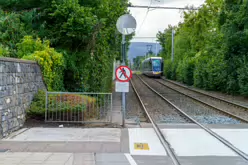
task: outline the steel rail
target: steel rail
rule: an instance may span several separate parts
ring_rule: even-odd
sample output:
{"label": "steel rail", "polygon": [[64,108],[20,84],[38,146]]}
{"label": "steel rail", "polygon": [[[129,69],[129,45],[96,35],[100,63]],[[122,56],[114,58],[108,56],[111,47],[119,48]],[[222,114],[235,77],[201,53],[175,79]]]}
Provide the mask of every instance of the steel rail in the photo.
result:
{"label": "steel rail", "polygon": [[89,92],[51,92],[47,91],[46,93],[51,94],[75,94],[90,95],[97,95],[95,94],[104,95],[112,95],[112,93],[95,93],[91,92],[93,93]]}
{"label": "steel rail", "polygon": [[159,139],[166,151],[170,158],[171,158],[174,165],[181,165],[175,154],[172,150],[169,143],[167,142],[162,133],[155,122],[153,120],[149,114],[143,103],[143,102],[134,85],[132,81],[132,80],[130,81],[135,92],[144,110],[152,125]]}
{"label": "steel rail", "polygon": [[219,108],[215,106],[205,102],[201,100],[191,96],[182,92],[167,85],[157,80],[153,80],[159,83],[164,86],[165,86],[170,89],[175,91],[188,97],[203,104],[208,106],[227,115],[233,118],[235,118],[243,122],[248,123],[248,120],[244,118],[231,113],[225,110]]}
{"label": "steel rail", "polygon": [[201,124],[191,117],[186,113],[179,108],[163,96],[151,87],[141,78],[137,75],[138,78],[150,89],[155,93],[161,97],[161,98],[167,102],[177,110],[181,112],[183,114],[190,120],[197,125],[216,138],[218,140],[235,152],[237,154],[247,161],[248,161],[248,155],[243,152],[237,148],[235,146],[225,139],[210,129]]}
{"label": "steel rail", "polygon": [[183,88],[197,93],[210,97],[214,99],[220,100],[226,103],[231,104],[235,106],[236,106],[246,109],[244,110],[248,110],[248,107],[234,102],[231,102],[231,101],[220,98],[217,97],[203,92],[193,89],[191,89],[182,85],[176,83],[170,80],[163,79],[163,80],[168,82],[172,84]]}

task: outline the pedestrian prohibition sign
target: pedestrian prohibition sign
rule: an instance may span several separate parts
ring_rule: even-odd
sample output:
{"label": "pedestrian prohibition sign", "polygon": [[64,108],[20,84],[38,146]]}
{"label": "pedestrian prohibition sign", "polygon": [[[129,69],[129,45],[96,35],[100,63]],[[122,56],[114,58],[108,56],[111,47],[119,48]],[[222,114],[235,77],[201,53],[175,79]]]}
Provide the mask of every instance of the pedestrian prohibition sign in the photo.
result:
{"label": "pedestrian prohibition sign", "polygon": [[117,68],[116,71],[116,79],[121,82],[127,82],[131,79],[132,75],[132,72],[130,68],[126,66],[121,66]]}

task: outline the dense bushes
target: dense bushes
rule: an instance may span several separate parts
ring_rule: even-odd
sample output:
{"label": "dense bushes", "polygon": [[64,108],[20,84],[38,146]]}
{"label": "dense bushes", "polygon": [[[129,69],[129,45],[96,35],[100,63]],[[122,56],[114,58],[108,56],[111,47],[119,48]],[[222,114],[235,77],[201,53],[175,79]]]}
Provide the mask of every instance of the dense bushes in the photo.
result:
{"label": "dense bushes", "polygon": [[[248,95],[248,77],[247,70],[248,48],[248,32],[247,34],[248,26],[248,1],[222,1],[206,0],[206,3],[197,11],[184,12],[184,22],[175,27],[170,26],[163,32],[159,32],[157,35],[163,48],[161,55],[165,60],[165,74],[167,78],[173,79],[191,85],[209,90],[217,90],[234,94],[236,93],[246,95]],[[170,42],[171,42],[171,30],[176,29],[175,44],[175,61],[172,63],[170,58],[171,54],[171,44],[164,44]]]}
{"label": "dense bushes", "polygon": [[28,117],[31,118],[35,119],[44,120],[45,116],[45,112],[46,92],[42,90],[39,90],[37,94],[35,94],[35,95],[32,102],[30,106],[26,111]]}
{"label": "dense bushes", "polygon": [[0,57],[8,57],[10,53],[8,47],[6,47],[0,44]]}
{"label": "dense bushes", "polygon": [[9,13],[5,12],[0,9],[0,45],[1,45],[6,48],[7,46],[9,49],[9,54],[5,54],[4,56],[15,57],[17,57],[16,52],[16,45],[20,40],[22,38],[26,35],[27,35],[27,31],[26,33],[24,22],[23,24],[21,20],[21,15],[18,14],[14,12],[13,13]]}
{"label": "dense bushes", "polygon": [[[128,12],[128,0],[58,0],[15,0],[11,1],[0,1],[0,56],[11,57],[33,60],[37,61],[41,68],[45,82],[49,91],[89,92],[111,92],[112,88],[112,79],[113,63],[114,59],[120,59],[121,38],[121,34],[116,31],[116,22],[119,16]],[[45,104],[43,98],[45,93],[39,93],[32,103],[29,113],[32,117],[36,112],[40,112],[40,115],[44,115],[44,110],[43,108]],[[131,40],[131,36],[126,37],[127,44]],[[68,105],[70,104],[62,103]]]}
{"label": "dense bushes", "polygon": [[193,59],[188,58],[184,58],[183,60],[178,63],[178,66],[176,70],[176,76],[177,80],[178,80],[184,83],[191,85],[193,85],[194,80],[193,78],[193,74],[195,65]]}
{"label": "dense bushes", "polygon": [[[96,118],[100,115],[95,107],[96,107],[97,102],[95,98],[83,95],[73,94],[50,94],[49,93],[48,98],[47,109],[48,107],[47,116],[47,120],[58,120],[62,121],[68,119],[73,121],[74,120],[78,121],[79,120],[88,120],[92,118]],[[27,110],[27,113],[28,117],[35,119],[44,120],[45,116],[46,109],[45,105],[46,101],[46,92],[42,90],[39,90],[37,94],[34,97],[33,101],[30,106]]]}
{"label": "dense bushes", "polygon": [[176,73],[177,63],[173,63],[170,59],[168,59],[164,61],[164,68],[166,71],[164,75],[168,78],[174,80],[176,79]]}
{"label": "dense bushes", "polygon": [[63,81],[63,71],[65,67],[63,55],[57,52],[52,48],[50,48],[48,39],[47,41],[46,39],[43,43],[39,38],[35,40],[30,36],[25,36],[22,40],[22,42],[17,44],[17,53],[18,57],[24,59],[37,61],[41,68],[44,79],[45,82],[49,91],[56,90],[54,91],[59,91],[64,90]]}
{"label": "dense bushes", "polygon": [[[127,12],[128,0],[107,0],[101,1],[79,0],[51,0],[15,0],[13,1],[2,1],[0,4],[1,9],[0,12],[0,56],[6,56],[37,60],[42,67],[43,74],[49,90],[59,90],[85,92],[108,92],[111,90],[112,68],[114,59],[120,58],[121,38],[121,34],[116,31],[116,22],[119,16]],[[131,38],[127,36],[127,45]],[[61,57],[59,56],[63,56],[63,62]]]}

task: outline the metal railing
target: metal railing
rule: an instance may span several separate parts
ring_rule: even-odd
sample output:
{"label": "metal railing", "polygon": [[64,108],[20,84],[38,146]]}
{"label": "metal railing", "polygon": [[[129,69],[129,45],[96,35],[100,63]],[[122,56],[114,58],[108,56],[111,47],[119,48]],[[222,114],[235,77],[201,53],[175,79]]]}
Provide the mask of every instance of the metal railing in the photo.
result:
{"label": "metal railing", "polygon": [[61,92],[46,92],[46,103],[45,122],[53,122],[76,123],[111,123],[112,119],[112,93],[83,93]]}

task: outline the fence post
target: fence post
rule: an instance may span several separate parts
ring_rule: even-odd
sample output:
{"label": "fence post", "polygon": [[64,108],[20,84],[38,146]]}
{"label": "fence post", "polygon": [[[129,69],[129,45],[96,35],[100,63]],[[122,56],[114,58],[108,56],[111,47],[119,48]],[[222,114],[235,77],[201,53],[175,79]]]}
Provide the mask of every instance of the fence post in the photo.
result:
{"label": "fence post", "polygon": [[113,96],[111,92],[110,96],[111,94],[111,103],[110,114],[109,112],[110,116],[110,121],[112,124],[112,112],[113,104],[112,99],[113,101]]}
{"label": "fence post", "polygon": [[46,95],[45,108],[45,123],[47,120],[47,116],[48,106],[47,108],[48,104],[48,92],[46,90]]}

